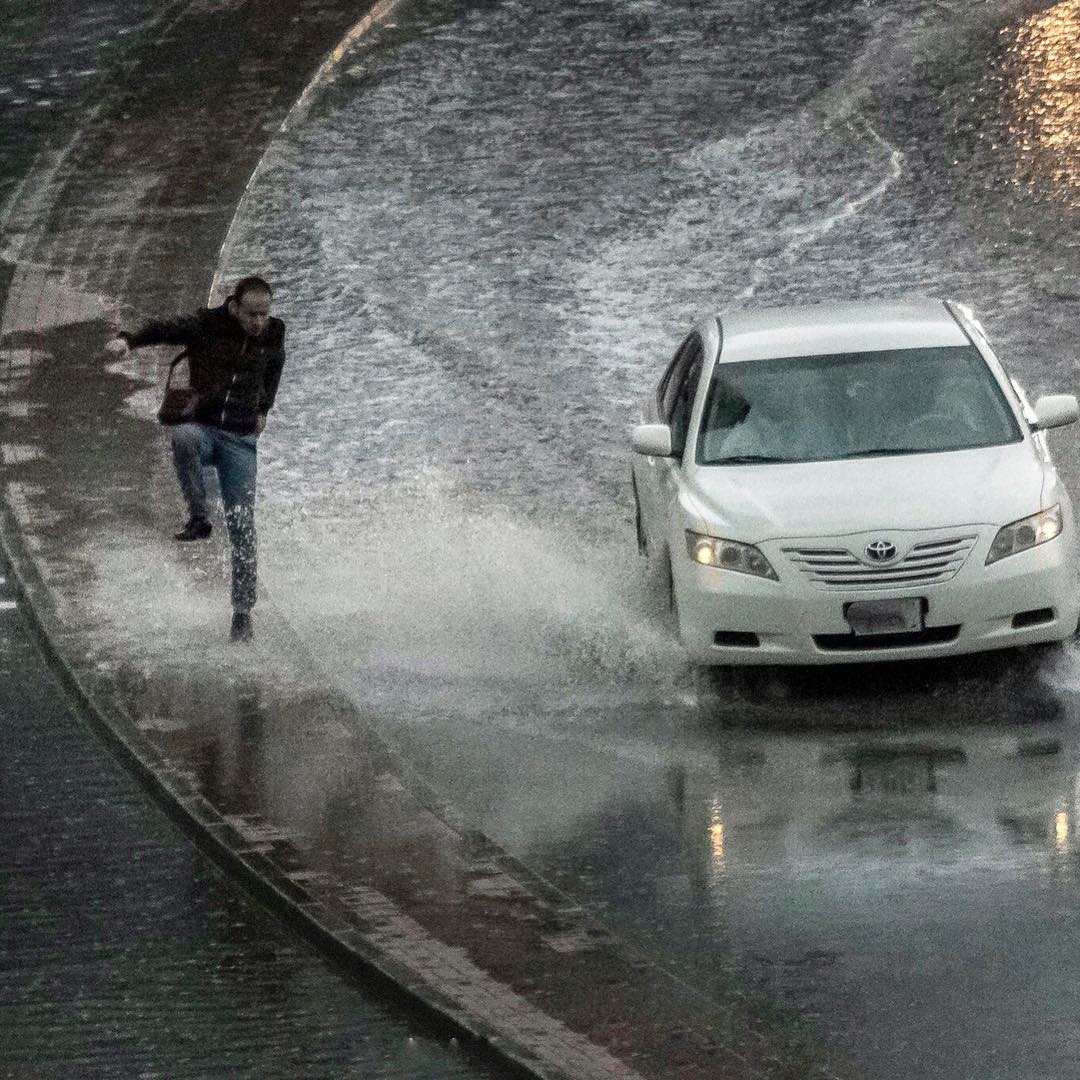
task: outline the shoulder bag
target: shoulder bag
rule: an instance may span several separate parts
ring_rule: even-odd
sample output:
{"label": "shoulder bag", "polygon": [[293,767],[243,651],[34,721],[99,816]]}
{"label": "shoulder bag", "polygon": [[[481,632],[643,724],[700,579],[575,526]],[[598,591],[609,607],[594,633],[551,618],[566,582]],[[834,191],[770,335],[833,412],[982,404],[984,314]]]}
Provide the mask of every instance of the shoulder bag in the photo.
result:
{"label": "shoulder bag", "polygon": [[[175,425],[189,421],[194,414],[198,401],[198,396],[191,386],[173,386],[173,379],[178,363],[189,358],[186,350],[172,360],[166,382],[163,401],[157,415],[159,422],[164,425]],[[189,364],[189,385],[190,383],[190,362]]]}

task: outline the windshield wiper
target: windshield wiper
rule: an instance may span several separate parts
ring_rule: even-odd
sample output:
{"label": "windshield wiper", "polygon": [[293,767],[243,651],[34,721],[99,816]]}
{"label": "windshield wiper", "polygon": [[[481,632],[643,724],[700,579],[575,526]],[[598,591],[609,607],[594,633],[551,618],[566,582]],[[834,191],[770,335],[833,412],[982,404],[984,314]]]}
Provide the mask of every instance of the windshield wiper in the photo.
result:
{"label": "windshield wiper", "polygon": [[923,452],[922,448],[908,447],[878,447],[848,452],[842,455],[843,459],[862,457],[866,457],[899,455]]}
{"label": "windshield wiper", "polygon": [[712,465],[745,464],[770,463],[791,463],[791,459],[767,455],[751,454],[734,455],[711,460],[705,464]]}

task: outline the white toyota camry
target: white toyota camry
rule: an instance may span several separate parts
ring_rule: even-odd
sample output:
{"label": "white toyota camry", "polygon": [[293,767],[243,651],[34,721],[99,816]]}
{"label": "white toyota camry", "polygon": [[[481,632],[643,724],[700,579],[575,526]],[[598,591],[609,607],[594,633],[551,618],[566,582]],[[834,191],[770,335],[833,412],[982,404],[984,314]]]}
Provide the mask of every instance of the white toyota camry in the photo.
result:
{"label": "white toyota camry", "polygon": [[1045,431],[1078,419],[1074,395],[1041,396],[1033,408],[990,349],[982,328],[966,308],[948,301],[917,300],[892,303],[852,303],[743,312],[707,319],[686,338],[646,403],[642,424],[632,432],[639,546],[669,590],[680,637],[694,660],[707,664],[828,663],[947,655],[1064,639],[1075,631],[1080,610],[1077,539],[1071,502],[1051,460]]}

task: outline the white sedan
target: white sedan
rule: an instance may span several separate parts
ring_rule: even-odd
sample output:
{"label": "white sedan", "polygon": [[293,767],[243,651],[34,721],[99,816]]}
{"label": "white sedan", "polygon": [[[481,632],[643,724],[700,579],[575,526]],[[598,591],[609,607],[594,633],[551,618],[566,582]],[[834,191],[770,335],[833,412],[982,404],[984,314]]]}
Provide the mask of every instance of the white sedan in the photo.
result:
{"label": "white sedan", "polygon": [[1074,422],[1079,412],[1074,395],[1041,396],[1032,408],[989,347],[983,331],[967,309],[947,301],[917,300],[892,303],[852,303],[743,312],[708,319],[687,337],[647,401],[641,423],[632,433],[639,547],[667,587],[679,634],[693,660],[706,664],[806,664],[940,656],[1065,639],[1075,631],[1080,610],[1077,539],[1071,502],[1050,457],[1045,430]]}

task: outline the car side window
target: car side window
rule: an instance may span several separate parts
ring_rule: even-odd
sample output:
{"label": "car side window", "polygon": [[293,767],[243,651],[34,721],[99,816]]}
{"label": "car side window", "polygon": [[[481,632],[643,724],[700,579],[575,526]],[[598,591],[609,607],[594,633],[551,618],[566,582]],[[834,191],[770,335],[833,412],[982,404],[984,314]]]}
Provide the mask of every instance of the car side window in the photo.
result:
{"label": "car side window", "polygon": [[657,391],[657,404],[660,421],[670,425],[676,401],[695,349],[701,347],[700,337],[695,333],[688,336],[680,346],[659,384]]}
{"label": "car side window", "polygon": [[691,358],[689,366],[678,393],[670,422],[672,433],[672,446],[674,451],[679,454],[683,452],[689,427],[690,418],[703,366],[703,350],[699,345]]}
{"label": "car side window", "polygon": [[684,343],[676,357],[662,403],[662,415],[665,422],[671,427],[673,452],[680,456],[684,449],[690,417],[702,370],[704,353],[702,341],[697,334],[693,334]]}

